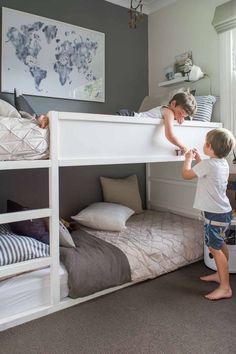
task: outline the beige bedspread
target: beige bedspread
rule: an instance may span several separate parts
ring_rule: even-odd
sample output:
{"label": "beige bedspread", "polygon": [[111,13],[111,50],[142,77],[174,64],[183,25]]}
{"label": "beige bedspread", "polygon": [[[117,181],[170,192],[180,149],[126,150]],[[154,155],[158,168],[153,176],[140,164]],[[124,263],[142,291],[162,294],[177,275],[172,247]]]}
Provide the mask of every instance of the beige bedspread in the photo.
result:
{"label": "beige bedspread", "polygon": [[122,250],[127,257],[130,265],[132,281],[141,281],[149,278],[153,278],[176,269],[180,267],[201,259],[203,255],[203,226],[201,221],[165,212],[160,212],[148,210],[141,214],[132,216],[127,223],[127,229],[121,232],[110,232],[98,231],[88,228],[83,228],[88,232],[93,235],[113,244]]}

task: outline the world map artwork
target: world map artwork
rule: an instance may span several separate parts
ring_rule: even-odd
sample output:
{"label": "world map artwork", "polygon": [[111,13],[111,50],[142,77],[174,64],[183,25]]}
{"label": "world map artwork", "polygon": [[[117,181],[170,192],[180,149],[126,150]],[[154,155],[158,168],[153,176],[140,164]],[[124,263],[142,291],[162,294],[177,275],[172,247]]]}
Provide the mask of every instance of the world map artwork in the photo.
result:
{"label": "world map artwork", "polygon": [[[32,15],[9,9],[3,8],[3,60],[2,69],[3,83],[7,83],[5,90],[11,93],[15,86],[24,93],[46,96],[99,101],[104,101],[104,33],[97,32]],[[15,17],[16,21],[12,21],[12,17]]]}

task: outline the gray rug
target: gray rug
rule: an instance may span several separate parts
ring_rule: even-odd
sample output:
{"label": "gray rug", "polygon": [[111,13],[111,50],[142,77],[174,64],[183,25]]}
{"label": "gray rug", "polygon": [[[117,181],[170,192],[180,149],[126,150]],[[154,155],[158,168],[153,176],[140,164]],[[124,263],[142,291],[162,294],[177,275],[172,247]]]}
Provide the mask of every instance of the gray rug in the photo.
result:
{"label": "gray rug", "polygon": [[0,354],[7,354],[75,354],[146,354],[150,353],[163,354],[236,354],[236,275],[231,275],[231,283],[234,293],[233,299],[212,302],[204,299],[203,295],[214,289],[216,283],[206,283],[199,280],[200,275],[212,273],[201,261],[160,277],[93,300],[25,324],[0,333]]}

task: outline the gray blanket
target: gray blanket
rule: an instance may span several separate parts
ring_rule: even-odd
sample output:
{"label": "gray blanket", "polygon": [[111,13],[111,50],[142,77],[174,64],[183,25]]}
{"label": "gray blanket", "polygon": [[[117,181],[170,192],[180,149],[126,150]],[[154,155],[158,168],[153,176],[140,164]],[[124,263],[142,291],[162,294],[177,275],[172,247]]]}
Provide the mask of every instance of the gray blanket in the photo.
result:
{"label": "gray blanket", "polygon": [[110,287],[119,285],[131,281],[131,275],[129,263],[124,253],[119,249],[113,245],[107,242],[89,234],[82,230],[77,230],[72,233],[73,239],[77,248],[72,248],[60,247],[60,257],[68,272],[68,276],[69,296],[72,298],[83,297]]}

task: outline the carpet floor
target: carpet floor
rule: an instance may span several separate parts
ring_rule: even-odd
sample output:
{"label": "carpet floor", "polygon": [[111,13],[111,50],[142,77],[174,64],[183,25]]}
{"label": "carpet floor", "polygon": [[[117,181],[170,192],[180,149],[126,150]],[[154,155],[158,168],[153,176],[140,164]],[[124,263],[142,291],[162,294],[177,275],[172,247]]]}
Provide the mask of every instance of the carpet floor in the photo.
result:
{"label": "carpet floor", "polygon": [[211,301],[204,299],[203,295],[216,288],[216,283],[207,283],[200,280],[199,276],[212,273],[209,269],[204,266],[203,262],[198,262],[157,278],[121,290],[73,307],[10,329],[0,333],[0,354],[129,354],[236,354],[236,274],[231,274],[231,284],[234,294],[231,299],[216,301]]}

